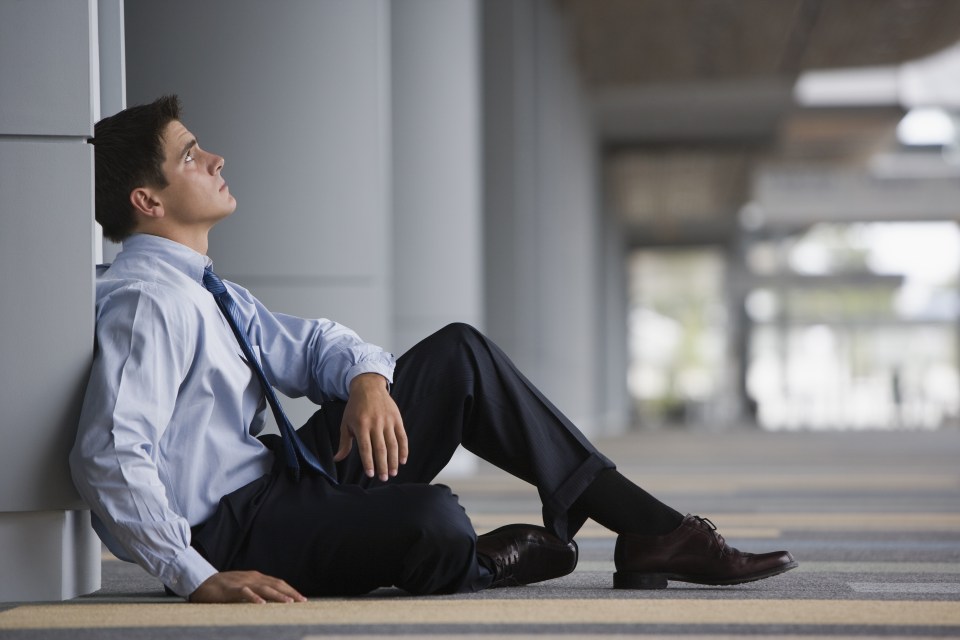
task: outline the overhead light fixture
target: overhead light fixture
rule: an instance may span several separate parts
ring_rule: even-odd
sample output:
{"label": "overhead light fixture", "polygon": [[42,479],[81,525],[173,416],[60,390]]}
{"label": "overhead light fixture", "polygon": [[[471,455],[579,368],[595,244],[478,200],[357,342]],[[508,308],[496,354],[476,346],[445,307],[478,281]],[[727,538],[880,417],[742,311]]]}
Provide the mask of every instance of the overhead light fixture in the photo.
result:
{"label": "overhead light fixture", "polygon": [[794,98],[799,105],[805,107],[843,107],[892,106],[900,104],[898,68],[894,66],[848,69],[838,69],[806,71],[800,75],[794,87]]}
{"label": "overhead light fixture", "polygon": [[944,147],[956,144],[958,137],[957,124],[952,116],[942,108],[934,107],[917,107],[909,110],[897,125],[897,137],[901,144],[908,146],[939,146]]}

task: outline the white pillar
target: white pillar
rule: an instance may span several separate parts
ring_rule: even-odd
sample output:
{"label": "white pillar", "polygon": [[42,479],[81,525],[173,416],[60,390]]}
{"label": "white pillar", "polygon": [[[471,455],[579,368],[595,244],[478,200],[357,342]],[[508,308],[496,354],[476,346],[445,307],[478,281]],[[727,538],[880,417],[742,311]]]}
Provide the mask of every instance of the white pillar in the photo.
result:
{"label": "white pillar", "polygon": [[0,324],[0,352],[4,357],[0,375],[0,521],[0,601],[55,600],[70,598],[100,588],[100,546],[70,478],[67,456],[74,440],[79,408],[92,354],[93,336],[93,153],[86,141],[99,114],[97,1],[63,0],[39,3],[2,0],[0,4],[0,94],[4,99],[0,117],[0,242]]}
{"label": "white pillar", "polygon": [[624,231],[611,211],[606,210],[602,220],[602,238],[599,310],[602,316],[598,326],[599,335],[598,370],[598,393],[599,405],[596,434],[606,436],[621,434],[630,427],[632,409],[627,386],[627,372],[629,364],[628,333],[627,329],[628,303],[626,256],[626,241]]}
{"label": "white pillar", "polygon": [[478,8],[474,0],[408,0],[391,4],[392,97],[394,244],[394,321],[397,350],[401,352],[453,320],[480,326],[482,322],[482,243],[479,108],[479,42]]}
{"label": "white pillar", "polygon": [[[394,329],[398,354],[450,322],[462,321],[482,329],[482,255],[480,115],[479,14],[475,0],[407,0],[391,3],[392,123]],[[477,466],[476,458],[461,448],[444,471],[448,476],[471,473]]]}
{"label": "white pillar", "polygon": [[587,433],[596,433],[599,413],[602,347],[600,340],[600,248],[596,156],[594,128],[558,10],[549,0],[497,0],[483,3],[485,194],[487,328],[492,336],[544,392]]}

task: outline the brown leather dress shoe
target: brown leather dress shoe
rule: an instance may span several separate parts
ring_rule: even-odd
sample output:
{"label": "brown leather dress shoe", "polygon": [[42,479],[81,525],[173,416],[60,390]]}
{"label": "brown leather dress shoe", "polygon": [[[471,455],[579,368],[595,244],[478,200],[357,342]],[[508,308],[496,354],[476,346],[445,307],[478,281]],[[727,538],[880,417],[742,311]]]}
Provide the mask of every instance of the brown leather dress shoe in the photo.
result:
{"label": "brown leather dress shoe", "polygon": [[623,534],[618,537],[615,550],[614,588],[629,589],[665,589],[669,580],[711,585],[731,585],[763,579],[782,573],[799,565],[788,551],[779,551],[761,554],[744,553],[727,545],[711,520],[688,514],[676,530],[661,536],[650,536]]}
{"label": "brown leather dress shoe", "polygon": [[495,575],[490,588],[524,585],[564,576],[572,572],[576,568],[578,557],[578,547],[574,541],[564,542],[542,527],[524,524],[511,524],[477,537],[477,552],[481,563],[487,566]]}

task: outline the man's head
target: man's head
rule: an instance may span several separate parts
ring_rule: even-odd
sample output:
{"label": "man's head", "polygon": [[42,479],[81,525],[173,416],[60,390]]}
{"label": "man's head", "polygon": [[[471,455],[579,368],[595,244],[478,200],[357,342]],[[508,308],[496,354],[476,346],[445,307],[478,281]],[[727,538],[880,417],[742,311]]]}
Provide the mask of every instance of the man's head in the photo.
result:
{"label": "man's head", "polygon": [[174,95],[161,97],[150,104],[132,107],[102,120],[95,125],[94,134],[96,181],[95,192],[97,220],[104,229],[104,235],[111,240],[120,241],[132,233],[137,223],[130,197],[133,190],[140,186],[164,187],[168,184],[163,172],[164,153],[163,135],[168,123],[180,119],[181,106],[179,98]]}
{"label": "man's head", "polygon": [[193,135],[180,120],[180,102],[177,96],[165,96],[149,104],[130,108],[102,120],[95,127],[96,217],[109,240],[120,241],[136,231],[152,233],[192,245],[197,238],[202,238],[201,246],[205,246],[205,235],[211,226],[234,210],[236,203],[220,174],[224,162],[222,157],[202,150]]}

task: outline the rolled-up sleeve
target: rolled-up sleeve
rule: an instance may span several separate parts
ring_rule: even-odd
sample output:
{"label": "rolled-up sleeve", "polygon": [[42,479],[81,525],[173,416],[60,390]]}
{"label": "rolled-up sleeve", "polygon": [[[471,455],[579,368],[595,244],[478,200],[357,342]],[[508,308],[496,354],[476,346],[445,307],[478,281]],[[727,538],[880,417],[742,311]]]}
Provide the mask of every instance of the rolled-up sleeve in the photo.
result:
{"label": "rolled-up sleeve", "polygon": [[246,290],[230,283],[246,323],[246,332],[252,343],[258,347],[264,372],[271,384],[290,397],[306,396],[316,403],[337,399],[346,400],[349,395],[350,382],[357,376],[364,373],[377,373],[392,383],[395,366],[395,356],[376,345],[365,342],[354,331],[343,325],[328,319],[305,319],[270,311]]}

